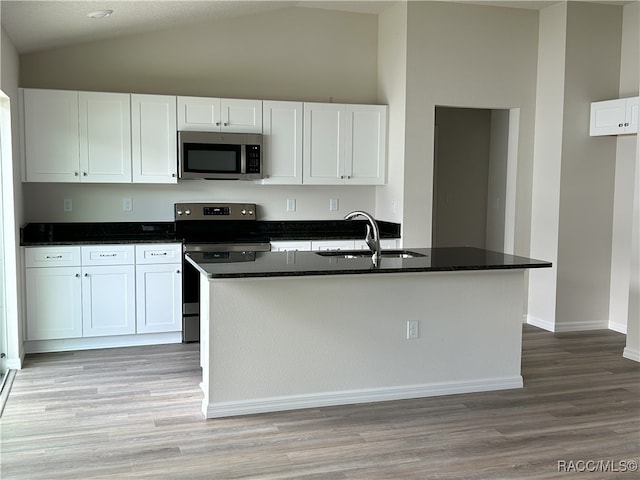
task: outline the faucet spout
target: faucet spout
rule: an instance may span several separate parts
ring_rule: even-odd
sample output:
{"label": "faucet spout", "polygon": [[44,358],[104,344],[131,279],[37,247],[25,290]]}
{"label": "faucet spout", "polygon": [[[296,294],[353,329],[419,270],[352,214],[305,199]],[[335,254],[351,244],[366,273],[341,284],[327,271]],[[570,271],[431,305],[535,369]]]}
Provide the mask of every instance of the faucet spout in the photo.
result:
{"label": "faucet spout", "polygon": [[344,216],[345,220],[350,220],[360,216],[364,217],[369,223],[365,226],[367,227],[365,241],[372,253],[372,260],[375,266],[377,265],[381,255],[379,226],[373,216],[366,212],[362,211],[354,211]]}

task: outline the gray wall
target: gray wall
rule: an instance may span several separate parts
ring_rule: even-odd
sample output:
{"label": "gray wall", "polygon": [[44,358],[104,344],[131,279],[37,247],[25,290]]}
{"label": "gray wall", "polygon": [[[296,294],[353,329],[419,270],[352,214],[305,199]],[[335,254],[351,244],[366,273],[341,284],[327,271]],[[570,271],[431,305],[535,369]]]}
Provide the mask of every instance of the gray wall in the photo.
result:
{"label": "gray wall", "polygon": [[482,109],[452,108],[438,106],[435,113],[436,139],[437,148],[434,161],[434,175],[433,247],[467,246],[486,248],[487,205],[490,156],[491,110]]}

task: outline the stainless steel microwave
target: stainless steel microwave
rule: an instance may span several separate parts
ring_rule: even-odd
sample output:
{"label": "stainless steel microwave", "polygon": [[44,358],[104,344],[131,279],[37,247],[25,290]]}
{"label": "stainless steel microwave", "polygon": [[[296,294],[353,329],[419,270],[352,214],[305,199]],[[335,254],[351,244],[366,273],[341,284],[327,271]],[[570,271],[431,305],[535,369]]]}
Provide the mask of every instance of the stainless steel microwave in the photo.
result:
{"label": "stainless steel microwave", "polygon": [[178,170],[180,179],[191,179],[254,180],[263,178],[262,143],[262,135],[257,134],[224,133],[180,131],[178,135]]}

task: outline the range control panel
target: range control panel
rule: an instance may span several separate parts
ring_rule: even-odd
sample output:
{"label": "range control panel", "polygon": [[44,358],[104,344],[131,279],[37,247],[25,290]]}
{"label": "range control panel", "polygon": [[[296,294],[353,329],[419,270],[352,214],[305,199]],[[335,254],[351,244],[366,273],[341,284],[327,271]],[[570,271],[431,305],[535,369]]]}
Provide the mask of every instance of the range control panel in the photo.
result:
{"label": "range control panel", "polygon": [[256,220],[256,205],[244,203],[178,203],[174,205],[174,217],[176,221],[195,220]]}

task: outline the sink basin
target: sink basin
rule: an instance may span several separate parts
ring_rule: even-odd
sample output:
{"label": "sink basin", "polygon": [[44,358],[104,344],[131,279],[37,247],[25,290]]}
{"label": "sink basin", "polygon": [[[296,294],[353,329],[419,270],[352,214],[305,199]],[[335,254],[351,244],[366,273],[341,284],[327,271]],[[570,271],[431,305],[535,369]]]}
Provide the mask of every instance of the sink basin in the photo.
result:
{"label": "sink basin", "polygon": [[[318,255],[328,257],[332,257],[352,259],[359,258],[371,257],[372,253],[367,250],[327,250],[325,251],[320,251],[314,252]],[[414,251],[404,250],[383,250],[381,253],[381,257],[386,258],[401,258],[406,259],[411,258],[424,257],[425,255]]]}

